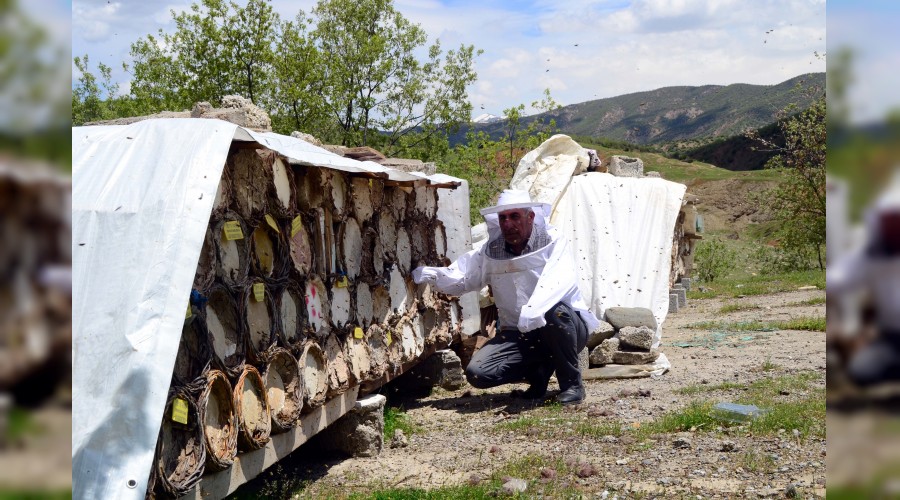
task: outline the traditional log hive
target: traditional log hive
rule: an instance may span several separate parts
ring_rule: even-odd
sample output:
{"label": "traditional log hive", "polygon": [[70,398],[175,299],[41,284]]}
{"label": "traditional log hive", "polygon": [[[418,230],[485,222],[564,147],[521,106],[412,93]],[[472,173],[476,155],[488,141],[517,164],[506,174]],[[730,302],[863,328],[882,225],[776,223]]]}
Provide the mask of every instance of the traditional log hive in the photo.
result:
{"label": "traditional log hive", "polygon": [[[446,233],[437,216],[438,193],[425,181],[392,181],[374,174],[295,164],[272,150],[235,147],[229,154],[217,193],[193,283],[193,291],[173,375],[171,393],[188,402],[188,424],[173,423],[171,407],[164,416],[164,456],[157,456],[153,493],[158,496],[179,495],[194,485],[205,470],[212,472],[229,468],[241,453],[265,446],[271,433],[285,432],[298,425],[303,416],[356,386],[375,387],[405,370],[435,350],[446,346],[457,332],[450,299],[412,281],[411,270],[420,264],[439,265],[445,263]],[[193,454],[173,452],[190,446]]]}

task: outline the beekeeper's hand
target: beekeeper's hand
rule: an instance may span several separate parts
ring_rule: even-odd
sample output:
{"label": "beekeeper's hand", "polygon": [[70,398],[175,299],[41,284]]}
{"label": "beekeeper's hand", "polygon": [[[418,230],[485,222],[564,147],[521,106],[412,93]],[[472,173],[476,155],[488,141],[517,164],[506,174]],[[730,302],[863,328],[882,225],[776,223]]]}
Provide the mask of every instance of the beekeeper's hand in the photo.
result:
{"label": "beekeeper's hand", "polygon": [[434,268],[429,267],[425,266],[420,266],[412,271],[412,275],[413,279],[416,284],[420,284],[424,282],[435,283],[437,279],[438,275]]}

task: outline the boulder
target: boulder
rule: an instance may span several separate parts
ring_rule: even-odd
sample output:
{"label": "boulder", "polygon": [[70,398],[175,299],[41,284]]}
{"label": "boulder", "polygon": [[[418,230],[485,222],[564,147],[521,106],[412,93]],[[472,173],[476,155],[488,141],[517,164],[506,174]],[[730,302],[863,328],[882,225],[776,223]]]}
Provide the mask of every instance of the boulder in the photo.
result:
{"label": "boulder", "polygon": [[619,339],[615,338],[611,338],[603,341],[601,344],[591,351],[589,358],[591,365],[605,365],[613,362],[613,356],[619,347]]}
{"label": "boulder", "polygon": [[605,312],[605,319],[617,330],[628,326],[639,327],[644,326],[656,331],[658,327],[657,322],[650,309],[638,307],[610,307]]}
{"label": "boulder", "polygon": [[354,457],[373,457],[381,453],[384,445],[384,408],[386,401],[386,396],[377,394],[363,397],[356,401],[354,408],[320,433],[320,441],[324,449],[340,451]]}
{"label": "boulder", "polygon": [[587,349],[593,349],[605,340],[612,338],[615,334],[615,328],[610,323],[601,320],[598,327],[588,335],[587,344]]}
{"label": "boulder", "polygon": [[612,359],[614,364],[635,365],[650,364],[658,358],[660,353],[657,349],[652,349],[648,352],[640,351],[624,351],[618,350],[613,352]]}
{"label": "boulder", "polygon": [[644,326],[640,327],[632,327],[630,326],[620,329],[616,336],[620,341],[621,345],[630,346],[647,352],[651,349],[653,341],[656,331]]}
{"label": "boulder", "polygon": [[609,173],[615,176],[624,177],[643,177],[643,172],[644,166],[642,160],[631,157],[616,155],[611,157],[608,168]]}

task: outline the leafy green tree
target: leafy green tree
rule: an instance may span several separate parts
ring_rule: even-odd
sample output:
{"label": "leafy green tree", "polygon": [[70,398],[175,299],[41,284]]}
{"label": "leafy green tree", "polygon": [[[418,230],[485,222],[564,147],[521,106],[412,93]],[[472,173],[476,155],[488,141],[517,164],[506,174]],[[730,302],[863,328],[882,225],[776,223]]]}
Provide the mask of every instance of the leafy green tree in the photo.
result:
{"label": "leafy green tree", "polygon": [[157,37],[150,35],[132,44],[133,72],[132,91],[144,112],[187,109],[195,102],[204,100],[218,105],[224,95],[237,94],[247,97],[258,104],[270,90],[276,28],[281,21],[267,0],[248,0],[246,7],[221,0],[202,0],[201,4],[192,4],[190,12],[172,13],[176,27],[174,33],[166,33],[160,30]]}
{"label": "leafy green tree", "polygon": [[825,183],[826,153],[826,99],[824,92],[809,108],[779,123],[785,139],[784,147],[765,141],[768,147],[773,148],[779,153],[767,163],[765,167],[781,171],[784,175],[784,181],[756,197],[758,202],[768,206],[779,226],[776,234],[782,250],[800,258],[787,259],[796,262],[816,262],[820,269],[824,269],[824,256],[822,251],[825,244],[826,228],[826,206]]}
{"label": "leafy green tree", "polygon": [[424,63],[416,57],[416,51],[427,43],[427,35],[421,27],[412,23],[393,7],[393,0],[320,0],[313,12],[318,18],[313,34],[323,55],[328,106],[341,131],[340,142],[345,145],[368,145],[381,143],[376,136],[380,131],[387,135],[386,146],[390,155],[397,149],[407,149],[416,144],[403,141],[401,137],[413,134],[424,134],[417,142],[425,142],[431,136],[455,127],[461,121],[469,119],[472,110],[464,88],[477,77],[472,67],[474,47],[461,46],[458,51],[450,51],[442,60],[440,44],[436,42],[427,48],[428,58]]}

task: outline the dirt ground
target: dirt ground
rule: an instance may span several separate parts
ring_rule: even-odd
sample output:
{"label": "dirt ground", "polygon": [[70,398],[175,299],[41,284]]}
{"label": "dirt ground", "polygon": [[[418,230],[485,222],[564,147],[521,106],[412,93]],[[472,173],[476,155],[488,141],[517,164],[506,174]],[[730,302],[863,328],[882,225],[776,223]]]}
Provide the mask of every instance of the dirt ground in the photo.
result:
{"label": "dirt ground", "polygon": [[[592,464],[596,473],[583,479],[572,474],[571,482],[589,496],[631,498],[667,497],[716,498],[784,496],[791,486],[805,498],[824,497],[826,449],[824,438],[795,439],[790,430],[776,436],[753,436],[737,432],[729,434],[701,431],[661,436],[649,446],[627,446],[627,437],[556,438],[500,428],[498,424],[535,414],[547,409],[509,397],[510,386],[478,391],[467,386],[457,391],[436,390],[429,397],[401,402],[416,429],[405,448],[386,448],[375,458],[336,458],[325,463],[313,457],[301,458],[301,463],[277,465],[298,486],[303,484],[300,497],[317,497],[343,491],[385,487],[434,489],[443,486],[465,484],[476,474],[486,478],[506,464],[530,455]],[[561,417],[580,415],[636,426],[688,405],[696,397],[675,392],[682,387],[729,382],[747,384],[764,377],[812,370],[822,376],[817,384],[825,385],[825,333],[796,331],[751,332],[723,339],[687,325],[703,321],[781,320],[804,316],[824,317],[825,305],[797,305],[802,301],[825,295],[821,289],[733,299],[691,300],[686,308],[668,316],[663,326],[662,351],[671,362],[671,369],[659,378],[586,381],[587,397],[583,405],[563,408]],[[737,457],[751,453],[772,457],[769,466],[747,469]],[[523,477],[530,485],[526,495],[539,495],[540,477]],[[755,308],[720,315],[721,306],[734,303]],[[675,437],[685,437],[692,443],[688,449],[672,446]],[[722,451],[724,439],[734,443],[735,451]],[[777,369],[761,370],[762,365],[777,365]],[[305,453],[302,446],[294,455]]]}

